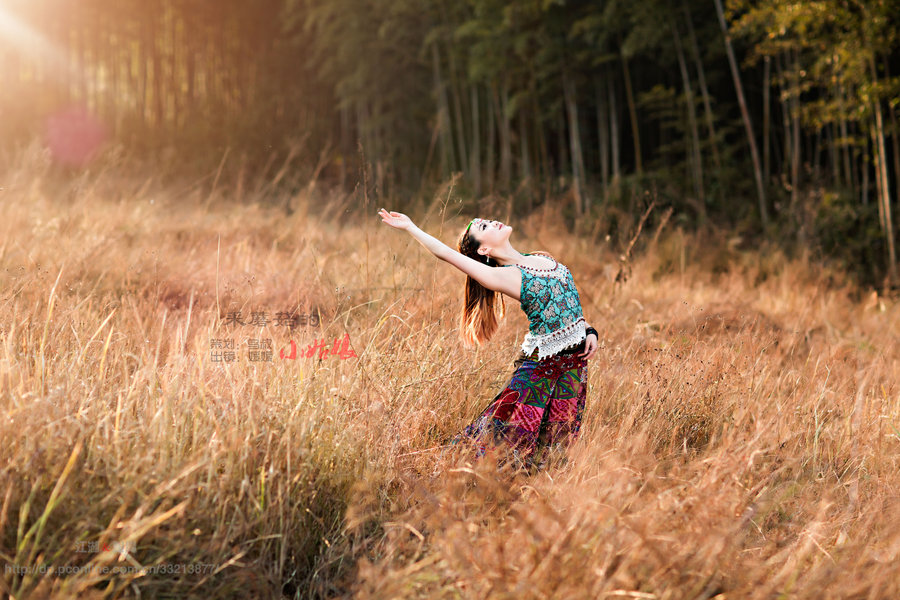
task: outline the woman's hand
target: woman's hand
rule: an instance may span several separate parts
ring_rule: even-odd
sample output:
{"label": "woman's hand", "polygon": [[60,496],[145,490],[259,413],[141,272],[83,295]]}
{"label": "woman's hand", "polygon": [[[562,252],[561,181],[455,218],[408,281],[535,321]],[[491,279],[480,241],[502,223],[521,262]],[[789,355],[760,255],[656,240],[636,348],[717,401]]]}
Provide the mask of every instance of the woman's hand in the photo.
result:
{"label": "woman's hand", "polygon": [[593,356],[596,351],[598,347],[598,340],[597,336],[590,332],[585,339],[585,351],[578,356],[585,358],[585,360],[589,359]]}
{"label": "woman's hand", "polygon": [[404,230],[408,230],[414,225],[410,218],[404,214],[397,212],[390,212],[382,208],[378,213],[386,224],[394,228]]}

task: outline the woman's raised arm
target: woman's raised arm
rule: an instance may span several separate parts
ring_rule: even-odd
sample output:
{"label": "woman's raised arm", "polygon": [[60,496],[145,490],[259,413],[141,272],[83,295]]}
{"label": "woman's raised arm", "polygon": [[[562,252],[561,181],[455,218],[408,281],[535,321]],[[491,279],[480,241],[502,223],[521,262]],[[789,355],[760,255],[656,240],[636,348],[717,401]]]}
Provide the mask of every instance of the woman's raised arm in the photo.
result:
{"label": "woman's raised arm", "polygon": [[388,211],[382,208],[379,213],[385,223],[394,228],[404,230],[410,234],[435,256],[439,259],[446,261],[477,281],[486,288],[503,293],[517,300],[520,298],[521,275],[518,269],[504,269],[490,267],[463,255],[417,227],[408,216],[398,212]]}

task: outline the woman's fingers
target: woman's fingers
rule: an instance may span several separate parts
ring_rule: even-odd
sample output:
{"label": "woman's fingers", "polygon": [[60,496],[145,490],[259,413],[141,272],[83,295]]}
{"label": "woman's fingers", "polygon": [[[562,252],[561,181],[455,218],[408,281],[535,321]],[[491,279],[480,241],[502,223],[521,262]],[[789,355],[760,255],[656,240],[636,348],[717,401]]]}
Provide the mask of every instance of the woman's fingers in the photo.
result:
{"label": "woman's fingers", "polygon": [[397,220],[396,213],[390,212],[383,208],[378,211],[378,215],[382,218],[383,222],[387,224],[392,226],[396,224],[396,218]]}
{"label": "woman's fingers", "polygon": [[389,219],[402,219],[406,216],[404,214],[394,211],[388,211],[383,208],[378,211],[379,216],[386,220]]}

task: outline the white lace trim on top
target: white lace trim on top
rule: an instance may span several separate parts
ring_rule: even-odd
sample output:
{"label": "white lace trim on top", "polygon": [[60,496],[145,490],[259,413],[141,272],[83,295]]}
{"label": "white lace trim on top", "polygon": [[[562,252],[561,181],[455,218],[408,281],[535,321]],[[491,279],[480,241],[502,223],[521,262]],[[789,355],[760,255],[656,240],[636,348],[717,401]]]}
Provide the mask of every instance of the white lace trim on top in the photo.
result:
{"label": "white lace trim on top", "polygon": [[576,345],[586,338],[585,318],[581,317],[574,322],[561,328],[546,334],[536,335],[529,331],[526,335],[521,349],[526,355],[530,355],[536,347],[538,351],[538,360],[554,355],[565,349]]}

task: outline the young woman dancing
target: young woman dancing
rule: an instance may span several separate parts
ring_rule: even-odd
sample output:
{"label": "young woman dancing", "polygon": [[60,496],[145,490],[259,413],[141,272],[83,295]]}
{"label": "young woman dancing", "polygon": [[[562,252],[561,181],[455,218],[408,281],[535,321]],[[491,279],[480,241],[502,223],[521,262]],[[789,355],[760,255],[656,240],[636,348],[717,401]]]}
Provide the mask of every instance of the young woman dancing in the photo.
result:
{"label": "young woman dancing", "polygon": [[380,209],[379,214],[385,224],[406,231],[436,256],[466,273],[465,300],[461,323],[461,336],[466,343],[484,343],[494,334],[505,311],[500,293],[518,301],[529,320],[529,327],[510,382],[456,441],[466,436],[476,442],[481,456],[489,445],[508,444],[521,465],[536,465],[547,446],[562,447],[578,435],[585,403],[587,360],[595,353],[598,343],[597,331],[586,325],[575,283],[569,270],[546,252],[521,254],[508,242],[513,228],[497,221],[474,218],[460,237],[456,251],[420,229],[405,214]]}

